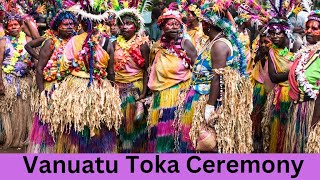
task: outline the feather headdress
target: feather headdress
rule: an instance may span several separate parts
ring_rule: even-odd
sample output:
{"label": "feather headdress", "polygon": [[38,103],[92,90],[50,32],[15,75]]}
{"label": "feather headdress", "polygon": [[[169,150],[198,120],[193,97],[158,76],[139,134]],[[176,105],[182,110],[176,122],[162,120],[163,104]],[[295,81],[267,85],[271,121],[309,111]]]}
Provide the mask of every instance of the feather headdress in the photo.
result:
{"label": "feather headdress", "polygon": [[263,9],[260,5],[253,0],[247,0],[243,2],[240,1],[235,3],[235,7],[236,7],[239,19],[244,19],[248,21],[254,22],[258,22],[258,24],[260,24],[267,23],[270,17],[269,13]]}
{"label": "feather headdress", "polygon": [[138,34],[143,34],[144,32],[144,20],[142,16],[143,13],[145,13],[147,8],[151,6],[151,1],[149,0],[140,0],[142,1],[136,0],[130,0],[132,1],[126,0],[120,2],[117,0],[113,0],[111,1],[112,5],[112,12],[116,15],[117,23],[122,21],[122,18],[125,16],[131,16],[133,21],[136,26],[138,30]]}
{"label": "feather headdress", "polygon": [[79,0],[78,3],[69,8],[68,11],[70,11],[77,15],[81,18],[84,19],[88,19],[92,21],[99,22],[103,21],[107,19],[108,19],[110,12],[109,14],[108,7],[108,1],[102,0]]}
{"label": "feather headdress", "polygon": [[238,33],[232,23],[228,17],[228,13],[227,9],[231,6],[231,1],[226,1],[218,0],[213,2],[204,4],[202,7],[203,11],[203,14],[202,19],[210,24],[211,24],[218,27],[222,30],[226,37],[231,43],[233,47],[233,59],[227,61],[227,65],[228,65],[238,70],[241,74],[242,75],[247,75],[246,72],[246,58],[244,52],[243,46],[239,39]]}

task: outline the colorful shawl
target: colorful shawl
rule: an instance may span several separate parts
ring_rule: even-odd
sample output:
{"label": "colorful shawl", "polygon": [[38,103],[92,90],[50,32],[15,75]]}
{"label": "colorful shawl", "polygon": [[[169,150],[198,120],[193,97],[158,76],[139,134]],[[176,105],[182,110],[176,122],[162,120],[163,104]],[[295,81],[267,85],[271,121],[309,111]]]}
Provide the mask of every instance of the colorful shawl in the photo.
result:
{"label": "colorful shawl", "polygon": [[[88,33],[85,32],[70,39],[70,40],[65,47],[62,58],[61,63],[61,67],[60,71],[63,73],[70,73],[75,76],[83,78],[90,78],[89,70],[88,50],[89,49],[83,48],[83,44],[87,41]],[[94,64],[93,67],[94,67],[93,74],[95,79],[106,78],[107,75],[106,70],[108,64],[109,58],[109,54],[96,42],[93,47],[93,52],[89,52],[89,53],[93,53]],[[92,37],[93,40],[96,37],[92,36]]]}
{"label": "colorful shawl", "polygon": [[[152,52],[154,55],[154,61],[151,67],[151,70],[148,85],[149,88],[154,91],[160,91],[171,87],[182,82],[189,80],[191,77],[191,72],[189,68],[190,67],[186,67],[184,60],[178,56],[175,52],[169,49],[160,46],[160,41],[158,41],[154,46]],[[180,54],[184,54],[186,53],[180,46],[179,51]],[[151,53],[151,57],[153,56]]]}
{"label": "colorful shawl", "polygon": [[125,39],[121,36],[120,35],[117,39],[117,43],[115,48],[114,57],[115,76],[116,82],[126,83],[130,83],[138,80],[143,78],[143,72],[142,68],[143,68],[145,63],[145,59],[143,58],[140,50],[140,46],[145,43],[149,43],[148,37],[146,36],[135,36],[131,39],[129,41],[125,41]]}

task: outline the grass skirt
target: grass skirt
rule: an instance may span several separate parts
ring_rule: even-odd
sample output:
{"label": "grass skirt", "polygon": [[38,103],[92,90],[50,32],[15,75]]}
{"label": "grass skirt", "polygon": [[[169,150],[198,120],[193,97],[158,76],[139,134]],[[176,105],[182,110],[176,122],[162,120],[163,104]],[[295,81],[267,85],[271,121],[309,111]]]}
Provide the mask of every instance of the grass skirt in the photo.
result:
{"label": "grass skirt", "polygon": [[50,132],[50,124],[48,123],[44,123],[41,119],[39,115],[39,109],[46,109],[46,107],[51,107],[51,96],[54,91],[58,85],[58,83],[54,82],[45,82],[45,90],[40,99],[40,95],[39,91],[37,87],[32,88],[32,96],[33,102],[32,107],[36,112],[34,115],[34,120],[32,128],[29,139],[30,142],[28,147],[27,150],[28,153],[51,153],[55,152],[54,146],[55,144],[54,139]]}
{"label": "grass skirt", "polygon": [[[89,87],[87,86],[89,79],[78,78],[70,75],[63,81],[59,85],[53,92],[48,104],[43,103],[40,110],[40,118],[46,123],[50,123],[50,130],[53,134],[56,132],[67,132],[72,126],[77,133],[83,131],[86,125],[92,132],[96,129],[106,126],[111,130],[112,128],[119,129],[121,122],[121,101],[119,95],[118,90],[112,86],[108,80],[103,80],[101,87],[96,82]],[[41,94],[41,102],[45,99],[47,99],[44,93]]]}
{"label": "grass skirt", "polygon": [[142,114],[138,116],[135,115],[139,113],[138,103],[142,103],[140,102],[136,103],[135,99],[138,98],[143,88],[143,84],[142,80],[131,83],[116,83],[119,89],[121,100],[121,107],[123,115],[122,122],[121,126],[119,130],[120,139],[119,146],[119,152],[128,153],[141,153],[146,152],[147,148],[147,137],[148,139],[147,128],[146,113],[144,113],[143,109],[140,109]]}
{"label": "grass skirt", "polygon": [[320,124],[319,122],[314,126],[316,127],[312,130],[311,131],[308,138],[307,144],[305,150],[306,153],[320,153]]}
{"label": "grass skirt", "polygon": [[87,87],[89,80],[69,75],[64,81],[62,81],[59,85],[52,93],[50,96],[52,98],[47,98],[48,94],[42,93],[40,103],[40,109],[39,113],[41,121],[48,124],[50,134],[55,138],[55,152],[62,153],[85,153],[92,152],[96,153],[115,152],[116,146],[116,142],[115,138],[121,123],[121,119],[122,115],[121,110],[121,101],[119,95],[118,90],[112,86],[108,80],[103,80],[101,85],[98,85],[96,81],[89,87]]}
{"label": "grass skirt", "polygon": [[289,153],[304,153],[309,134],[311,130],[311,125],[313,114],[315,103],[316,102],[312,100],[310,101],[296,103],[292,103],[290,108],[289,115],[289,123],[287,129],[285,141],[285,148],[284,152]]}
{"label": "grass skirt", "polygon": [[194,120],[195,114],[200,110],[196,108],[198,107],[197,106],[201,96],[206,96],[200,94],[192,88],[187,92],[187,93],[186,97],[183,103],[183,106],[179,106],[178,110],[179,112],[179,133],[178,140],[179,143],[177,148],[178,152],[183,153],[190,153],[195,152],[195,147],[194,147],[189,134],[192,124],[193,118]]}
{"label": "grass skirt", "polygon": [[286,133],[289,121],[289,110],[291,102],[290,98],[288,94],[290,87],[286,86],[281,86],[277,85],[268,95],[264,118],[263,118],[262,122],[263,134],[263,146],[265,152],[276,153],[283,153],[285,148],[284,147]]}
{"label": "grass skirt", "polygon": [[187,89],[188,89],[191,81],[186,81],[178,84],[162,91],[158,91],[154,92],[151,98],[151,102],[148,119],[149,135],[148,152],[155,153],[153,152],[162,153],[166,153],[177,152],[176,145],[177,141],[176,139],[178,131],[177,130],[177,125],[178,108],[179,104],[182,104],[185,98]]}
{"label": "grass skirt", "polygon": [[9,74],[10,75],[2,74],[3,81],[5,88],[5,95],[0,97],[0,144],[3,144],[3,148],[16,147],[21,147],[27,144],[28,133],[31,128],[32,124],[33,114],[31,110],[31,103],[30,105],[31,94],[32,78],[31,76],[23,77],[17,77],[13,75]]}
{"label": "grass skirt", "polygon": [[[250,81],[244,77],[240,77],[239,73],[228,68],[224,68],[216,71],[216,73],[223,77],[224,87],[225,85],[224,91],[221,95],[222,99],[222,103],[218,106],[216,111],[219,116],[214,125],[217,137],[217,142],[218,152],[223,153],[249,153],[253,151],[252,130],[252,122],[250,116],[252,109],[252,85]],[[195,148],[199,137],[199,133],[203,127],[206,126],[204,115],[205,108],[209,95],[202,95],[196,103],[193,117],[192,126],[189,134]]]}
{"label": "grass skirt", "polygon": [[266,102],[267,98],[267,93],[264,87],[264,85],[256,81],[253,89],[253,108],[251,116],[251,118],[253,125],[252,129],[253,131],[253,140],[254,152],[257,153],[261,153],[263,150],[263,146],[262,148],[263,143],[262,132],[261,122],[263,118],[265,107]]}

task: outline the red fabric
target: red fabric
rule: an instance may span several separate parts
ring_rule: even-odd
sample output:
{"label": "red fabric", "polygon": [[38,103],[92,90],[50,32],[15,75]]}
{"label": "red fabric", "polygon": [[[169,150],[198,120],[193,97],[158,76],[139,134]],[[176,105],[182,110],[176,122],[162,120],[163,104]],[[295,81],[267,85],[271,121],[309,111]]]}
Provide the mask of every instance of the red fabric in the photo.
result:
{"label": "red fabric", "polygon": [[299,59],[295,61],[291,67],[289,74],[289,82],[290,86],[289,95],[291,98],[291,99],[295,101],[299,99],[299,92],[300,94],[299,86],[296,80],[295,75],[295,70],[298,64],[300,59]]}

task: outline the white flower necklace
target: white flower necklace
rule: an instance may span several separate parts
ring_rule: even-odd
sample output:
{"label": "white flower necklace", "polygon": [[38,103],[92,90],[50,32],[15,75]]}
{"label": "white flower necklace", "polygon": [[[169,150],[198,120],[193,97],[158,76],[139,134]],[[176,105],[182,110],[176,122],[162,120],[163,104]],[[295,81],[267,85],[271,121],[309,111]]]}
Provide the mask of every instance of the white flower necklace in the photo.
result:
{"label": "white flower necklace", "polygon": [[317,51],[320,47],[320,42],[317,43],[317,44],[310,46],[298,52],[296,57],[301,57],[297,66],[295,70],[296,78],[297,76],[297,81],[303,88],[303,90],[310,98],[315,99],[316,99],[319,93],[319,90],[315,90],[313,89],[313,85],[309,83],[306,77],[305,73],[306,69],[306,65],[309,61],[309,54],[311,50],[313,50]]}

